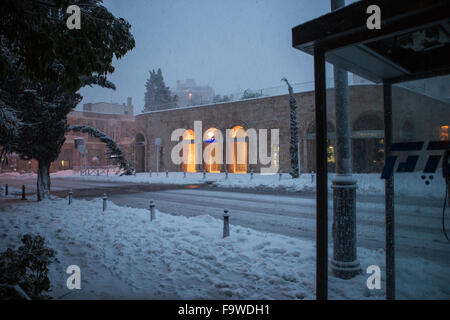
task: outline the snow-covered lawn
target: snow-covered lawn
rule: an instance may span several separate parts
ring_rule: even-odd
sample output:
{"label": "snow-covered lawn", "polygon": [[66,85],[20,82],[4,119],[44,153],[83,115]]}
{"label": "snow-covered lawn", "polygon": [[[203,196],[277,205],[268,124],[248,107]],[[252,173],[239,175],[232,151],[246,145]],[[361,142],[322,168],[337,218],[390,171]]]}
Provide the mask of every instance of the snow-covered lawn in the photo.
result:
{"label": "snow-covered lawn", "polygon": [[[69,207],[65,198],[10,206],[0,206],[0,250],[4,251],[8,247],[16,248],[22,235],[26,233],[42,234],[47,240],[49,245],[58,251],[58,258],[61,263],[53,265],[50,273],[53,297],[70,299],[91,298],[197,299],[315,299],[315,246],[313,242],[279,235],[259,232],[254,230],[232,225],[229,238],[222,239],[223,221],[207,215],[189,218],[156,212],[156,220],[150,222],[148,210],[122,207],[109,203],[107,211],[103,212],[101,199],[92,201],[76,200]],[[370,293],[366,288],[366,274],[361,275],[347,282],[330,276],[330,298],[384,298],[383,290]],[[69,275],[64,272],[69,265],[78,265],[81,269],[83,289],[71,291],[66,288],[66,280]],[[363,268],[375,262],[383,265],[383,253],[360,249],[359,253]]]}
{"label": "snow-covered lawn", "polygon": [[[151,178],[149,173],[139,173],[134,176],[105,175],[95,176],[97,175],[83,176],[72,174],[71,169],[53,174],[54,177],[62,177],[76,179],[82,179],[113,182],[115,181],[141,183],[184,184],[211,183],[221,187],[244,188],[255,188],[286,189],[292,191],[315,191],[316,185],[316,176],[308,173],[302,174],[300,178],[293,180],[289,174],[283,173],[280,181],[278,174],[274,175],[261,175],[255,173],[252,180],[250,174],[229,174],[227,180],[224,173],[206,173],[205,179],[203,179],[203,173],[188,173],[185,179],[183,172],[169,172],[168,178],[164,172],[157,174],[153,172]],[[432,180],[428,186],[421,178],[422,174],[420,172],[410,173],[400,173],[395,175],[395,193],[399,196],[410,196],[423,197],[442,198],[446,187],[439,171],[436,174],[437,178]],[[358,188],[358,193],[372,195],[384,195],[384,188],[385,180],[380,179],[380,174],[354,174],[353,177],[357,180]],[[329,190],[331,191],[331,181],[335,175],[330,173],[329,176]]]}

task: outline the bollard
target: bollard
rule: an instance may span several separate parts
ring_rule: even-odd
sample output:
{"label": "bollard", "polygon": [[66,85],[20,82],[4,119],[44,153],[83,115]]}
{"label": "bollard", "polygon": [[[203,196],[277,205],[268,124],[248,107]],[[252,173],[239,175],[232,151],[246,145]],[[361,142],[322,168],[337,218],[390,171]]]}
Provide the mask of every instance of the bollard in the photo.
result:
{"label": "bollard", "polygon": [[104,193],[103,198],[103,210],[104,212],[107,208],[107,195],[108,194]]}
{"label": "bollard", "polygon": [[97,176],[100,176],[100,173],[98,168],[97,171]]}
{"label": "bollard", "polygon": [[73,193],[71,188],[68,194],[70,196],[68,197],[69,203],[70,206],[72,202],[72,197]]}
{"label": "bollard", "polygon": [[150,169],[149,174],[150,179],[152,176],[152,171]]}
{"label": "bollard", "polygon": [[9,192],[8,188],[8,184],[6,184],[5,187],[5,196],[8,196]]}
{"label": "bollard", "polygon": [[205,179],[206,175],[206,173],[204,169],[203,171],[203,179]]}
{"label": "bollard", "polygon": [[279,181],[281,181],[282,177],[282,173],[280,170],[279,175]]}
{"label": "bollard", "polygon": [[250,176],[251,180],[253,180],[254,171],[252,170],[251,169]]}
{"label": "bollard", "polygon": [[186,169],[184,172],[184,178],[186,178]]}
{"label": "bollard", "polygon": [[312,171],[311,176],[311,183],[315,182],[314,181],[314,171]]}
{"label": "bollard", "polygon": [[108,177],[109,175],[109,168],[107,168],[107,172],[106,173]]}
{"label": "bollard", "polygon": [[229,179],[228,178],[228,170],[225,170],[225,180]]}
{"label": "bollard", "polygon": [[151,200],[150,203],[149,207],[150,211],[150,219],[151,221],[155,220],[156,216],[155,215],[155,205],[153,200]]}
{"label": "bollard", "polygon": [[168,171],[166,169],[166,173],[164,174],[166,174],[166,178],[168,178]]}
{"label": "bollard", "polygon": [[225,238],[229,236],[230,235],[229,228],[229,218],[228,209],[224,209],[224,213],[223,217],[224,219],[223,234],[223,238]]}
{"label": "bollard", "polygon": [[26,200],[25,189],[25,185],[23,185],[22,188],[22,196],[21,200]]}

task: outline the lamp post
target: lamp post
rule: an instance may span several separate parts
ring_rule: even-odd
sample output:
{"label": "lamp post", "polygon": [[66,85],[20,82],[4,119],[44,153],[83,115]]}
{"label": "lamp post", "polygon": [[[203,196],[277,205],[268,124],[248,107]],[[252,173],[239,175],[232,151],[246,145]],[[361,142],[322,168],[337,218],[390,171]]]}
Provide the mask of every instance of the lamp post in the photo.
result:
{"label": "lamp post", "polygon": [[[357,260],[356,239],[356,192],[357,186],[356,179],[352,178],[350,141],[350,123],[349,106],[348,75],[346,71],[335,66],[334,67],[335,101],[336,127],[336,177],[332,180],[333,198],[333,223],[332,227],[333,247],[333,257],[331,261],[331,269],[336,276],[344,279],[348,279],[352,278],[361,272],[359,261]],[[345,0],[331,0],[331,10],[333,11],[345,6]]]}

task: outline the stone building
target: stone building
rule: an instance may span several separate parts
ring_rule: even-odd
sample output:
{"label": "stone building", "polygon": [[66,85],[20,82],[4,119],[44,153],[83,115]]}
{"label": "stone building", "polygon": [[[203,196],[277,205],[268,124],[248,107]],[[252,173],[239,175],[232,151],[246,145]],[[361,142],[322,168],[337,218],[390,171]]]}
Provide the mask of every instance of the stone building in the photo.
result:
{"label": "stone building", "polygon": [[87,103],[83,105],[83,111],[90,112],[112,114],[134,115],[134,108],[132,104],[132,98],[128,96],[127,100],[127,104],[123,103],[122,105],[117,103],[108,103],[104,102],[94,103]]}
{"label": "stone building", "polygon": [[[250,148],[253,133],[259,134],[262,129],[267,129],[267,157],[272,157],[274,164],[284,173],[290,170],[290,111],[288,94],[238,101],[154,111],[134,116],[130,98],[127,105],[99,103],[90,104],[91,111],[72,111],[68,117],[69,124],[80,124],[92,126],[104,132],[118,142],[125,152],[128,160],[134,162],[137,172],[159,171],[222,172],[226,170],[231,173],[258,172],[269,164],[261,165],[259,153],[257,164],[251,164]],[[358,173],[381,172],[384,165],[383,100],[382,86],[365,84],[349,86],[352,162],[353,171]],[[396,87],[393,91],[393,102],[404,108],[393,115],[395,122],[403,124],[394,128],[395,141],[449,140],[450,114],[449,102],[422,90],[411,87]],[[315,172],[316,159],[314,91],[295,93],[298,109],[301,172]],[[105,145],[96,139],[80,133],[68,133],[59,158],[52,164],[51,171],[75,169],[85,165],[74,145],[75,138],[84,137],[88,152],[86,163],[89,168],[103,167],[114,163],[108,157]],[[329,171],[333,172],[335,168],[335,136],[334,89],[328,89],[328,155]],[[37,165],[34,161],[23,161],[12,155],[8,170],[25,171],[36,171]],[[180,154],[184,161],[178,165],[173,162],[171,156],[175,146],[182,140],[188,145]],[[271,148],[271,129],[279,129],[279,143]],[[171,135],[177,129],[184,129],[178,141],[171,141]],[[194,124],[197,120],[202,122],[201,133],[195,132]],[[210,164],[205,162],[204,157],[213,159]],[[434,105],[430,111],[423,108],[428,105]],[[222,156],[223,163],[213,163]],[[221,137],[224,142],[216,149]],[[257,154],[260,147],[257,143]],[[212,145],[213,150],[207,148]]]}
{"label": "stone building", "polygon": [[[136,167],[138,171],[160,170],[198,172],[204,171],[215,172],[248,172],[252,170],[259,173],[261,168],[268,167],[259,163],[253,165],[249,164],[248,154],[249,138],[246,132],[250,129],[268,129],[268,156],[272,156],[282,172],[287,172],[290,167],[289,145],[290,141],[290,111],[288,94],[233,102],[150,112],[136,116],[136,133],[135,140],[138,144],[135,149]],[[349,89],[352,156],[353,172],[380,172],[384,166],[383,99],[382,87],[377,85],[353,85]],[[444,136],[450,121],[450,109],[447,103],[407,88],[399,87],[394,91],[394,98],[398,101],[408,101],[409,107],[398,121],[404,125],[394,133],[400,141],[413,139],[438,140]],[[315,171],[315,120],[314,91],[295,93],[298,107],[299,132],[301,163],[301,172]],[[203,161],[195,161],[196,149],[199,145],[195,143],[194,121],[202,121],[201,146],[203,153],[216,136],[210,134],[218,129],[223,134],[223,143],[219,152],[225,164],[205,164],[205,157],[216,157],[216,154],[203,155]],[[334,171],[335,153],[334,139],[335,139],[334,89],[328,89],[328,153],[329,171]],[[420,118],[407,116],[412,112],[423,112],[422,108],[413,107],[431,104],[436,106],[431,114],[427,112],[427,117],[438,118],[441,125],[433,129],[434,135],[422,137],[420,132],[429,132],[427,126],[437,120],[416,123]],[[171,160],[172,150],[182,139],[189,145],[182,155],[184,160],[182,164],[174,164]],[[271,129],[279,129],[279,144],[270,150]],[[183,137],[176,141],[171,141],[172,132],[180,128],[184,129]],[[240,149],[245,158],[243,164],[235,158]],[[226,129],[230,129],[229,133],[231,142],[226,143]],[[234,158],[226,156],[231,153]]]}

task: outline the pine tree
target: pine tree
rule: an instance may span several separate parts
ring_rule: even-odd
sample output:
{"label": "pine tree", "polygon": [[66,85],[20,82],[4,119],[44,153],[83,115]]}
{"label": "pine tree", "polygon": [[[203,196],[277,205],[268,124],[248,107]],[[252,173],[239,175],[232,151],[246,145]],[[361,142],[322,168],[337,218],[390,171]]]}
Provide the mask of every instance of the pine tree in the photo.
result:
{"label": "pine tree", "polygon": [[147,81],[145,86],[146,88],[145,98],[145,102],[143,112],[168,109],[176,107],[177,101],[177,97],[176,95],[172,97],[171,93],[170,88],[165,85],[164,80],[160,67],[157,71],[153,70],[149,71],[151,77]]}
{"label": "pine tree", "polygon": [[21,159],[26,160],[36,159],[38,162],[38,200],[47,198],[50,194],[50,182],[49,173],[51,162],[56,160],[65,141],[65,131],[67,124],[67,115],[81,100],[81,95],[67,91],[60,84],[52,83],[43,83],[27,81],[23,90],[17,89],[15,95],[11,96],[15,102],[14,107],[22,124],[20,128],[18,136],[13,140],[11,150],[19,154]]}
{"label": "pine tree", "polygon": [[297,107],[296,100],[293,93],[293,90],[287,79],[283,78],[282,81],[285,81],[288,87],[289,92],[290,114],[290,131],[291,135],[290,142],[290,152],[291,166],[290,175],[294,178],[299,178],[298,155],[298,143],[299,139],[298,134],[299,127],[298,126],[297,111]]}
{"label": "pine tree", "polygon": [[130,32],[131,25],[126,21],[113,15],[97,0],[84,0],[81,10],[84,17],[82,29],[74,31],[67,28],[65,12],[71,1],[67,0],[41,1],[34,0],[2,0],[2,19],[0,19],[0,97],[0,131],[10,133],[8,139],[0,138],[0,143],[10,152],[16,152],[24,159],[37,159],[39,163],[38,176],[38,199],[47,198],[50,193],[50,180],[49,171],[50,163],[57,159],[63,143],[67,122],[67,115],[77,104],[82,97],[75,93],[85,85],[98,85],[113,88],[112,84],[108,82],[106,76],[114,71],[112,64],[114,58],[120,58],[135,46],[135,41]]}

